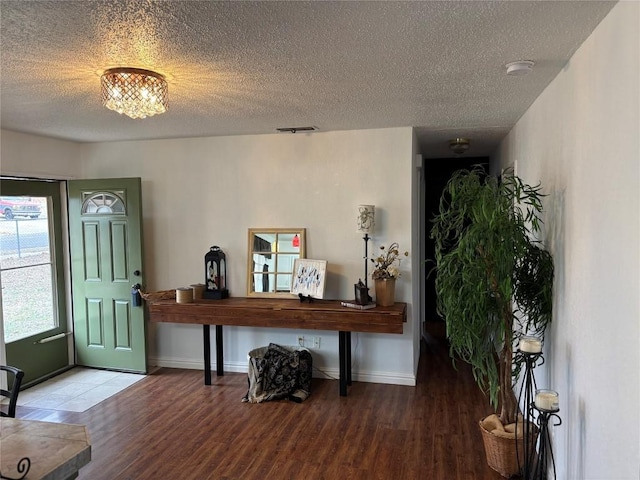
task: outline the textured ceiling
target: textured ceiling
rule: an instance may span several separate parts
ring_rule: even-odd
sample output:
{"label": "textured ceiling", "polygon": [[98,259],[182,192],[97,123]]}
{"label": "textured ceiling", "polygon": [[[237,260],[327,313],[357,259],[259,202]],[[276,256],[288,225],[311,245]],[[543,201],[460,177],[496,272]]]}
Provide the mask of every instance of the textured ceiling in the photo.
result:
{"label": "textured ceiling", "polygon": [[[459,136],[471,137],[470,156],[488,155],[607,13],[615,3],[594,1],[346,2],[244,2],[120,0],[100,1],[1,1],[0,104],[2,128],[83,142],[273,133],[277,127],[314,125],[321,131],[414,126],[426,157],[450,156],[446,140]],[[143,67],[164,74],[169,82],[169,112],[143,120],[133,120],[101,107],[100,73],[115,66]],[[504,64],[522,58],[537,63],[531,75],[521,77],[506,76]]]}

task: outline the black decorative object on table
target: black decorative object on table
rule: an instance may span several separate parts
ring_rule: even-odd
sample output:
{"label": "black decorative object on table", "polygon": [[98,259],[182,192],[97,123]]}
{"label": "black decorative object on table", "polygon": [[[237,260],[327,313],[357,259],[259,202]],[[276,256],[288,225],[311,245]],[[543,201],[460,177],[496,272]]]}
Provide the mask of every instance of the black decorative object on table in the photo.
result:
{"label": "black decorative object on table", "polygon": [[310,302],[308,303],[313,303],[314,299],[311,295],[308,295],[306,296],[301,293],[298,293],[298,296],[301,303],[303,303],[306,301]]}
{"label": "black decorative object on table", "polygon": [[205,256],[205,289],[203,293],[203,298],[208,299],[223,299],[228,298],[229,293],[226,287],[226,257],[223,251],[217,246],[212,246],[209,251]]}
{"label": "black decorative object on table", "polygon": [[354,288],[355,302],[358,305],[366,305],[370,303],[371,299],[368,293],[368,287],[363,283],[360,278],[358,284],[354,284]]}
{"label": "black decorative object on table", "polygon": [[542,365],[544,362],[541,352],[524,352],[519,350],[516,354],[518,357],[515,362],[524,364],[524,377],[520,392],[518,399],[518,405],[524,405],[523,414],[523,427],[522,442],[518,442],[518,428],[515,429],[516,435],[516,453],[518,461],[518,465],[522,465],[522,477],[527,480],[533,475],[536,450],[536,441],[538,434],[538,430],[534,425],[534,414],[533,410],[534,400],[534,396],[537,389],[536,382],[533,370],[538,365]]}

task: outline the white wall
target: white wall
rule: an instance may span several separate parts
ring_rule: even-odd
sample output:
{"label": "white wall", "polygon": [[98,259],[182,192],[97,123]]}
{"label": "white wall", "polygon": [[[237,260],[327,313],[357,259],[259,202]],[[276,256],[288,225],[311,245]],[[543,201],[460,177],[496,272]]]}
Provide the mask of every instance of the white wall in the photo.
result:
{"label": "white wall", "polygon": [[5,175],[26,176],[36,178],[59,179],[70,179],[78,175],[80,169],[79,144],[72,142],[37,136],[4,130],[0,130],[0,174]]}
{"label": "white wall", "polygon": [[640,297],[640,146],[639,52],[640,6],[637,2],[620,2],[588,38],[563,70],[534,103],[503,142],[496,157],[501,167],[517,162],[518,174],[530,183],[541,181],[546,194],[545,240],[554,254],[556,273],[553,324],[544,349],[547,363],[536,371],[539,388],[548,387],[559,392],[563,424],[553,430],[553,444],[559,479],[637,479],[640,471],[640,381],[639,377]]}
{"label": "white wall", "polygon": [[[165,290],[203,281],[205,254],[212,245],[219,245],[227,255],[228,283],[232,297],[246,295],[247,255],[247,229],[251,227],[305,227],[307,231],[307,257],[329,260],[325,298],[353,298],[353,286],[364,273],[362,236],[356,232],[357,204],[376,205],[376,230],[369,245],[370,250],[397,240],[403,249],[412,249],[411,213],[413,145],[412,127],[394,129],[221,137],[88,144],[80,145],[83,178],[96,178],[137,176],[142,177],[146,275],[145,280],[147,290]],[[353,336],[354,379],[415,385],[413,335],[411,262],[404,262],[397,286],[397,300],[409,303],[409,319],[402,335],[357,334]],[[336,376],[338,371],[337,332],[324,332],[230,327],[225,329],[225,366],[227,370],[246,371],[247,351],[272,342],[293,345],[299,332],[309,339],[308,346],[312,347],[312,336],[321,336],[321,349],[313,352],[314,364]],[[202,328],[197,326],[161,324],[152,333],[152,359],[159,365],[202,369]]]}

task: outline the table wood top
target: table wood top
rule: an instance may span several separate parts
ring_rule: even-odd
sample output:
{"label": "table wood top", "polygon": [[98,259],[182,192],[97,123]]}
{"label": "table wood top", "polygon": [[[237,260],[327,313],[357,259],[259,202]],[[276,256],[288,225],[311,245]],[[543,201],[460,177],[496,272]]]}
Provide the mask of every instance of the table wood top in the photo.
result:
{"label": "table wood top", "polygon": [[16,478],[21,477],[16,468],[21,458],[28,457],[31,463],[27,479],[59,480],[68,479],[91,460],[91,447],[85,426],[79,425],[56,423],[10,418],[0,418],[0,444],[1,456],[0,470],[3,475]]}
{"label": "table wood top", "polygon": [[318,300],[301,302],[297,299],[283,299],[232,297],[224,300],[198,300],[191,303],[178,303],[174,300],[161,300],[148,303],[148,307],[151,321],[177,323],[266,327],[277,328],[296,328],[322,330],[389,333],[403,333],[403,325],[406,321],[406,303],[398,303],[388,307],[377,306],[367,310],[360,310],[342,306],[340,300]]}

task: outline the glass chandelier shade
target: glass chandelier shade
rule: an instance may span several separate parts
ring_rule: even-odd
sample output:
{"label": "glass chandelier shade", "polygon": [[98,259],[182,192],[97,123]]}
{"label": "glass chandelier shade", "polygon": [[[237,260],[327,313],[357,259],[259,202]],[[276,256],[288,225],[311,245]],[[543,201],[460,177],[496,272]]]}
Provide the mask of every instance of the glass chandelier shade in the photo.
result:
{"label": "glass chandelier shade", "polygon": [[109,109],[128,116],[134,119],[144,118],[163,113],[167,110],[168,85],[163,76],[151,71],[133,68],[114,68],[105,71],[101,77],[102,97],[103,105]]}

